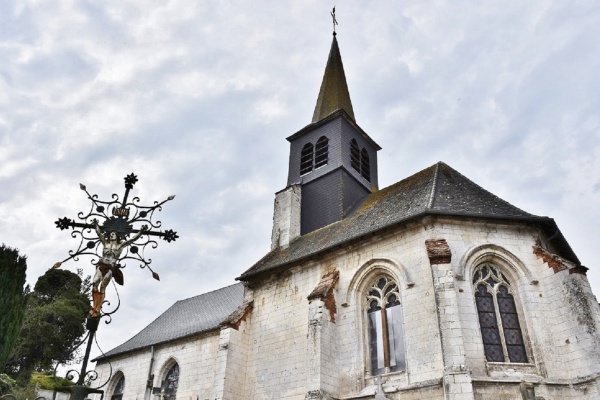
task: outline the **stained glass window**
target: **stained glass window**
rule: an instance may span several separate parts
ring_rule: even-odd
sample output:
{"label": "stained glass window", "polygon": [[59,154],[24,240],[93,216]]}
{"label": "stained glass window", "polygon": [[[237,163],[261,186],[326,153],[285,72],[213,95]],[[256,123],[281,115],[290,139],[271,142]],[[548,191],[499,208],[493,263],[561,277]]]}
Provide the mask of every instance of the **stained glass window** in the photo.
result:
{"label": "stained glass window", "polygon": [[110,400],[121,400],[123,396],[124,388],[125,384],[125,380],[123,375],[121,375],[116,385]]}
{"label": "stained glass window", "polygon": [[501,362],[528,363],[527,355],[518,316],[516,305],[509,280],[501,271],[491,264],[483,264],[475,270],[473,281],[475,289],[475,299],[486,359],[491,362]]}
{"label": "stained glass window", "polygon": [[169,370],[164,381],[163,382],[162,387],[164,395],[164,400],[175,400],[178,387],[179,375],[179,367],[176,362]]}
{"label": "stained glass window", "polygon": [[386,276],[379,276],[368,289],[366,299],[369,345],[370,365],[371,375],[377,375],[389,372],[405,370],[406,366],[403,330],[403,318],[398,287],[395,281]]}

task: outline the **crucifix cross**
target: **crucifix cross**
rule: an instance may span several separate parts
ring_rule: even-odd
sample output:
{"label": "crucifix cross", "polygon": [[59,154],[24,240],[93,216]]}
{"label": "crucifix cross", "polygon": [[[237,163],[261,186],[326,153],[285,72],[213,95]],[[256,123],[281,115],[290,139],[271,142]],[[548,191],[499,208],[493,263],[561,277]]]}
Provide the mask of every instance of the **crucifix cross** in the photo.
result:
{"label": "crucifix cross", "polygon": [[[136,175],[132,173],[124,177],[125,185],[125,191],[121,201],[116,193],[112,195],[112,200],[108,201],[100,200],[97,195],[91,195],[84,184],[80,184],[80,189],[85,192],[92,204],[89,213],[79,212],[78,217],[79,221],[65,217],[58,219],[55,223],[60,230],[73,229],[71,236],[81,238],[79,246],[75,251],[69,251],[69,257],[54,266],[59,267],[61,263],[72,259],[78,260],[80,255],[94,255],[99,257],[99,247],[102,243],[102,255],[98,263],[120,266],[119,262],[127,258],[136,260],[142,263],[141,267],[148,267],[156,280],[160,278],[150,267],[151,260],[144,257],[144,250],[149,245],[154,249],[158,244],[153,238],[161,238],[167,242],[175,241],[179,237],[176,232],[170,229],[165,231],[159,230],[162,222],[153,220],[154,212],[162,210],[163,204],[174,199],[174,195],[161,202],[155,202],[150,206],[144,206],[139,203],[140,199],[136,197],[129,201],[130,192],[138,180]],[[135,224],[142,224],[141,228],[134,228]]]}

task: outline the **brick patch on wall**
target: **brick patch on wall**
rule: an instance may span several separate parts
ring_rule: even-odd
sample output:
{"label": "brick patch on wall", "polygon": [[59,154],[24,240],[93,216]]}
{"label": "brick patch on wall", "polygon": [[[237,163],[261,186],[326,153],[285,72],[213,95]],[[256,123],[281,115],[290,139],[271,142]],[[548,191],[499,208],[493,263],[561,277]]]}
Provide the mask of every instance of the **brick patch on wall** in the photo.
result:
{"label": "brick patch on wall", "polygon": [[568,269],[570,274],[576,273],[586,275],[588,268],[584,266],[580,265],[575,265],[570,268],[566,261],[559,256],[551,253],[544,249],[538,245],[533,245],[533,253],[540,258],[546,263],[553,269],[554,273],[557,273],[563,270]]}
{"label": "brick patch on wall", "polygon": [[221,326],[225,326],[230,327],[238,331],[241,322],[245,321],[247,316],[253,308],[253,301],[246,301],[240,306],[221,323]]}
{"label": "brick patch on wall", "polygon": [[447,264],[451,262],[451,252],[448,244],[445,239],[430,239],[425,241],[425,243],[429,259],[431,264]]}
{"label": "brick patch on wall", "polygon": [[321,280],[313,290],[308,297],[307,297],[309,301],[315,299],[322,299],[324,302],[324,306],[329,310],[330,316],[330,321],[335,323],[335,314],[337,310],[336,307],[335,299],[333,295],[333,290],[338,282],[339,276],[339,270],[335,270],[323,276]]}

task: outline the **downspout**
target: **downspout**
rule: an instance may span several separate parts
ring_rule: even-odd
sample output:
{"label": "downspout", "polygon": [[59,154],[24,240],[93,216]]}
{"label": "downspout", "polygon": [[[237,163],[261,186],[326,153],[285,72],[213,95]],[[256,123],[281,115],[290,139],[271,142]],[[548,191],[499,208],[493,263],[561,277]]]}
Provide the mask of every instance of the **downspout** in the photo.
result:
{"label": "downspout", "polygon": [[154,376],[155,375],[151,372],[153,371],[154,357],[154,346],[151,346],[151,356],[148,374],[148,376],[145,393],[144,398],[144,400],[150,400],[152,392]]}

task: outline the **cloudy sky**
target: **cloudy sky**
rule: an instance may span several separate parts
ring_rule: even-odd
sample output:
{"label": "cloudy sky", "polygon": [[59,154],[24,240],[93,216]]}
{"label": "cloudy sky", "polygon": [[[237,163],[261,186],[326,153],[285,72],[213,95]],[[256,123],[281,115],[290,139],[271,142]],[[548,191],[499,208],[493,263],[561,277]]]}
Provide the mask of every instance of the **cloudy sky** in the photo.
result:
{"label": "cloudy sky", "polygon": [[[274,193],[286,185],[288,144],[285,138],[310,123],[331,42],[331,4],[316,0],[272,1],[43,1],[0,1],[0,241],[28,256],[28,281],[33,284],[54,262],[64,259],[77,242],[53,224],[58,217],[73,217],[90,206],[78,183],[104,198],[123,193],[123,176],[135,171],[139,178],[133,193],[147,204],[176,195],[160,215],[164,227],[177,230],[181,238],[148,253],[162,281],[158,282],[132,262],[125,268],[125,286],[119,288],[122,304],[111,325],[100,327],[99,342],[106,352],[146,326],[175,301],[228,285],[269,250]],[[553,217],[583,264],[591,268],[588,274],[596,293],[600,295],[600,268],[594,255],[600,235],[600,4],[596,1],[374,1],[337,2],[338,38],[357,122],[384,149],[379,152],[380,187],[384,187],[442,160],[503,199],[533,214]],[[95,271],[88,258],[64,264],[63,268]]]}

